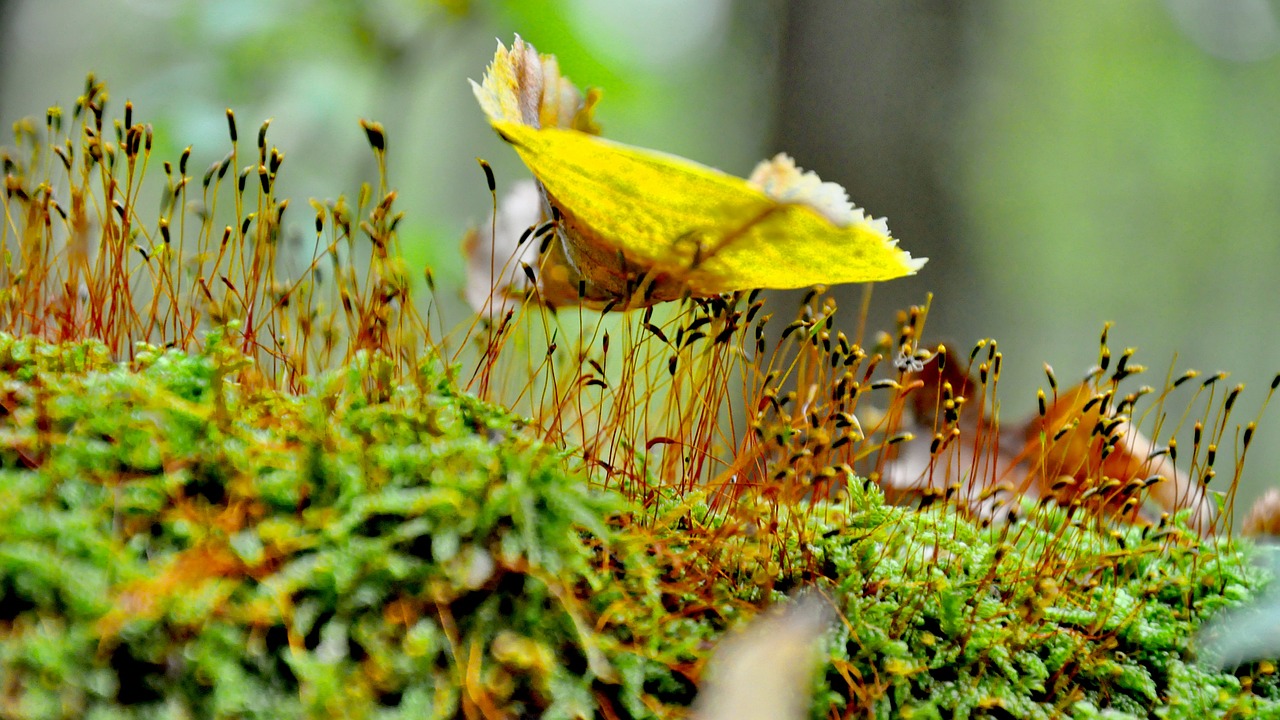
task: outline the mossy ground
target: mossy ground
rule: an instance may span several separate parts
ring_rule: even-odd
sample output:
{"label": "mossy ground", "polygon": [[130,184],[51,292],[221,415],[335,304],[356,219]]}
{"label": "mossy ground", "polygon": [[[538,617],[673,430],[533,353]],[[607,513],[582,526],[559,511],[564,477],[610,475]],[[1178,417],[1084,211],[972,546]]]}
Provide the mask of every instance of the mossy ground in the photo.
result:
{"label": "mossy ground", "polygon": [[1059,509],[1030,507],[1022,528],[980,528],[942,505],[921,511],[886,506],[873,485],[853,487],[838,500],[793,512],[759,498],[744,499],[734,513],[717,512],[697,493],[675,496],[645,509],[569,470],[566,454],[539,442],[518,418],[457,391],[442,368],[428,364],[390,393],[372,397],[363,379],[378,371],[376,354],[316,379],[300,396],[243,387],[227,380],[248,360],[215,338],[197,355],[141,347],[129,365],[119,365],[94,341],[58,346],[0,335],[0,716],[13,718],[240,717],[674,717],[685,711],[714,642],[726,628],[802,587],[824,594],[839,611],[814,697],[813,717],[1269,717],[1280,712],[1280,687],[1266,662],[1228,673],[1198,664],[1191,638],[1210,613],[1248,602],[1267,580],[1244,544],[1198,540],[1174,526],[1091,530]]}
{"label": "mossy ground", "polygon": [[[230,150],[201,173],[189,174],[190,147],[164,169],[157,216],[143,187],[153,131],[125,104],[123,120],[110,118],[106,87],[91,77],[72,110],[15,126],[16,151],[4,155],[5,208],[0,269],[0,718],[495,717],[683,717],[723,632],[798,592],[822,596],[836,610],[812,693],[813,717],[1280,717],[1275,665],[1265,660],[1225,673],[1203,662],[1192,638],[1212,613],[1250,602],[1269,579],[1246,542],[1200,539],[1176,517],[1136,527],[1105,511],[1118,481],[1138,504],[1149,484],[1142,477],[1110,478],[1093,466],[1065,507],[1022,500],[1016,524],[974,525],[937,491],[919,498],[925,510],[886,505],[878,485],[857,478],[855,464],[883,471],[888,448],[910,439],[896,425],[919,382],[909,368],[945,353],[919,344],[927,307],[906,312],[898,334],[868,348],[838,329],[835,300],[815,288],[780,332],[759,292],[681,302],[611,318],[538,307],[536,299],[503,316],[472,318],[447,333],[430,268],[411,270],[401,254],[383,128],[363,121],[380,173],[349,201],[314,201],[314,239],[287,225],[274,184],[284,156],[259,128],[256,150],[243,147],[229,110]],[[1193,390],[1191,465],[1208,485],[1217,446],[1242,460],[1255,424],[1231,436],[1228,415],[1241,386],[1216,396],[1219,373]],[[1130,418],[1164,421],[1168,394],[1196,374],[1123,396],[1127,350],[1108,376],[1106,336],[1090,389],[1104,436]],[[985,339],[968,356],[981,381],[965,391],[971,406],[994,405],[1002,354]],[[945,413],[929,455],[939,462],[964,433]],[[862,433],[858,402],[884,407],[885,424]],[[988,451],[982,436],[963,438],[979,453]],[[1149,391],[1155,412],[1133,407]]]}

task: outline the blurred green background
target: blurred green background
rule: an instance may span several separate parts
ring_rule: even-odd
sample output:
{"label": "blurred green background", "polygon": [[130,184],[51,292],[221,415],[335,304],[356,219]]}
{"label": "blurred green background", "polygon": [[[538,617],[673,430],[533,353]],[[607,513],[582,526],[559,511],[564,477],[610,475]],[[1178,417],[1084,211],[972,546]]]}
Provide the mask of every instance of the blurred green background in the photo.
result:
{"label": "blurred green background", "polygon": [[[760,159],[785,149],[803,166],[845,186],[855,202],[888,221],[906,249],[932,260],[917,278],[877,286],[871,327],[889,329],[893,310],[935,294],[926,337],[967,348],[980,337],[996,337],[1005,353],[1002,417],[1017,420],[1033,412],[1044,361],[1068,384],[1096,362],[1098,332],[1109,319],[1114,353],[1135,345],[1157,384],[1166,369],[1228,370],[1252,390],[1238,406],[1238,421],[1250,420],[1280,363],[1280,282],[1280,3],[1275,0],[1076,0],[1070,3],[800,0],[511,0],[507,2],[452,0],[182,0],[0,0],[0,119],[4,124],[74,100],[89,70],[108,81],[116,111],[131,98],[137,117],[156,126],[159,159],[173,159],[191,143],[196,174],[226,153],[225,107],[235,108],[244,135],[271,116],[270,140],[287,153],[279,193],[293,198],[349,196],[375,171],[357,118],[383,121],[391,141],[391,181],[400,193],[405,246],[415,264],[431,264],[455,301],[462,268],[458,242],[466,226],[483,220],[491,201],[474,157],[490,159],[503,186],[526,173],[487,128],[464,79],[480,77],[496,43],[517,33],[556,56],[577,85],[605,88],[599,117],[609,138],[677,153],[743,175]],[[1280,417],[1273,415],[1260,431],[1242,493],[1247,502],[1269,485],[1280,485]],[[859,288],[842,289],[846,310],[855,309]]]}

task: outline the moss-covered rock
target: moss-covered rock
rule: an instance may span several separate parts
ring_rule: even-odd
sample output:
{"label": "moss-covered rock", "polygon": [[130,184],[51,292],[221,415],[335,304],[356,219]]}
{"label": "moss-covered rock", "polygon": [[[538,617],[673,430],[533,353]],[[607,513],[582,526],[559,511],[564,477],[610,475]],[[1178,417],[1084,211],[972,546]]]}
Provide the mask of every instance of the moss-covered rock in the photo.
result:
{"label": "moss-covered rock", "polygon": [[300,397],[231,382],[248,361],[214,338],[201,356],[141,348],[131,366],[118,366],[94,343],[58,346],[0,336],[0,717],[664,717],[684,712],[714,641],[725,628],[804,586],[828,596],[843,616],[826,639],[826,664],[815,691],[814,717],[1208,717],[1280,714],[1280,691],[1266,662],[1229,674],[1198,664],[1191,637],[1212,612],[1250,601],[1268,578],[1248,562],[1248,548],[1224,540],[1201,542],[1173,522],[1158,528],[1099,528],[1058,508],[1027,506],[1025,521],[1005,527],[979,528],[942,505],[922,511],[885,506],[875,486],[854,486],[838,501],[790,508],[750,495],[735,507],[698,495],[653,499],[647,508],[593,488],[560,451],[536,440],[519,419],[456,391],[441,370],[425,365],[413,382],[389,391],[370,388],[381,361],[367,354],[341,372],[321,376]]}

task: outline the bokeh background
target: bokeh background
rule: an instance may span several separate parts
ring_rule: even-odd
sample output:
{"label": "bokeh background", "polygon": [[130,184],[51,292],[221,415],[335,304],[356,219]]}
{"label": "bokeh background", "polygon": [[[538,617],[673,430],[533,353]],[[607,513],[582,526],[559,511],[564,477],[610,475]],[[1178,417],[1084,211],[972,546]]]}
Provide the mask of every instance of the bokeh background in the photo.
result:
{"label": "bokeh background", "polygon": [[[890,329],[893,310],[934,296],[926,336],[967,348],[979,338],[996,337],[1005,354],[1001,416],[1016,420],[1032,412],[1047,361],[1065,385],[1096,362],[1098,333],[1108,320],[1115,353],[1134,345],[1158,384],[1166,369],[1228,370],[1249,388],[1235,419],[1251,419],[1280,361],[1280,3],[1276,0],[1076,0],[1072,3],[783,0],[366,0],[0,0],[0,122],[41,115],[54,103],[70,107],[90,70],[108,82],[117,113],[125,98],[156,130],[158,159],[174,159],[190,143],[196,172],[226,154],[225,107],[235,108],[243,136],[271,117],[270,140],[286,152],[279,193],[296,199],[350,196],[375,170],[357,118],[379,119],[390,133],[392,182],[400,192],[402,238],[414,264],[430,264],[462,319],[460,238],[467,226],[484,219],[491,202],[476,156],[492,161],[502,186],[526,174],[515,158],[489,131],[464,80],[480,77],[496,43],[518,32],[544,52],[553,52],[576,84],[606,89],[598,117],[611,138],[678,153],[741,175],[780,149],[848,190],[854,201],[888,221],[906,249],[932,260],[917,278],[876,286],[870,327]],[[1247,503],[1269,485],[1280,485],[1280,414],[1277,408],[1259,431],[1241,495]],[[842,304],[852,311],[861,291],[848,287]]]}

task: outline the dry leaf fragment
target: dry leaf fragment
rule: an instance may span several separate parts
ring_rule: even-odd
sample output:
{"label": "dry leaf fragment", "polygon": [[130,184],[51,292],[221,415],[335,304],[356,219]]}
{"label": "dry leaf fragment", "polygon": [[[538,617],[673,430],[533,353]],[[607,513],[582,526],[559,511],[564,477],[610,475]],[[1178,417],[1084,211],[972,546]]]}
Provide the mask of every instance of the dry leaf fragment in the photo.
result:
{"label": "dry leaf fragment", "polygon": [[536,268],[539,264],[539,242],[523,235],[526,230],[541,223],[543,215],[543,201],[535,181],[524,180],[514,184],[499,204],[496,216],[491,216],[482,227],[470,230],[464,239],[463,248],[467,263],[465,291],[467,302],[477,313],[490,317],[501,317],[533,288],[522,267]]}
{"label": "dry leaf fragment", "polygon": [[808,594],[765,612],[740,631],[730,634],[719,644],[708,666],[707,675],[695,703],[693,716],[699,720],[796,720],[807,717],[812,698],[810,694],[813,675],[818,668],[820,640],[833,623],[833,613],[829,602],[817,594]]}
{"label": "dry leaf fragment", "polygon": [[1248,537],[1262,537],[1275,538],[1280,537],[1280,489],[1272,488],[1256,501],[1241,526],[1241,534]]}

